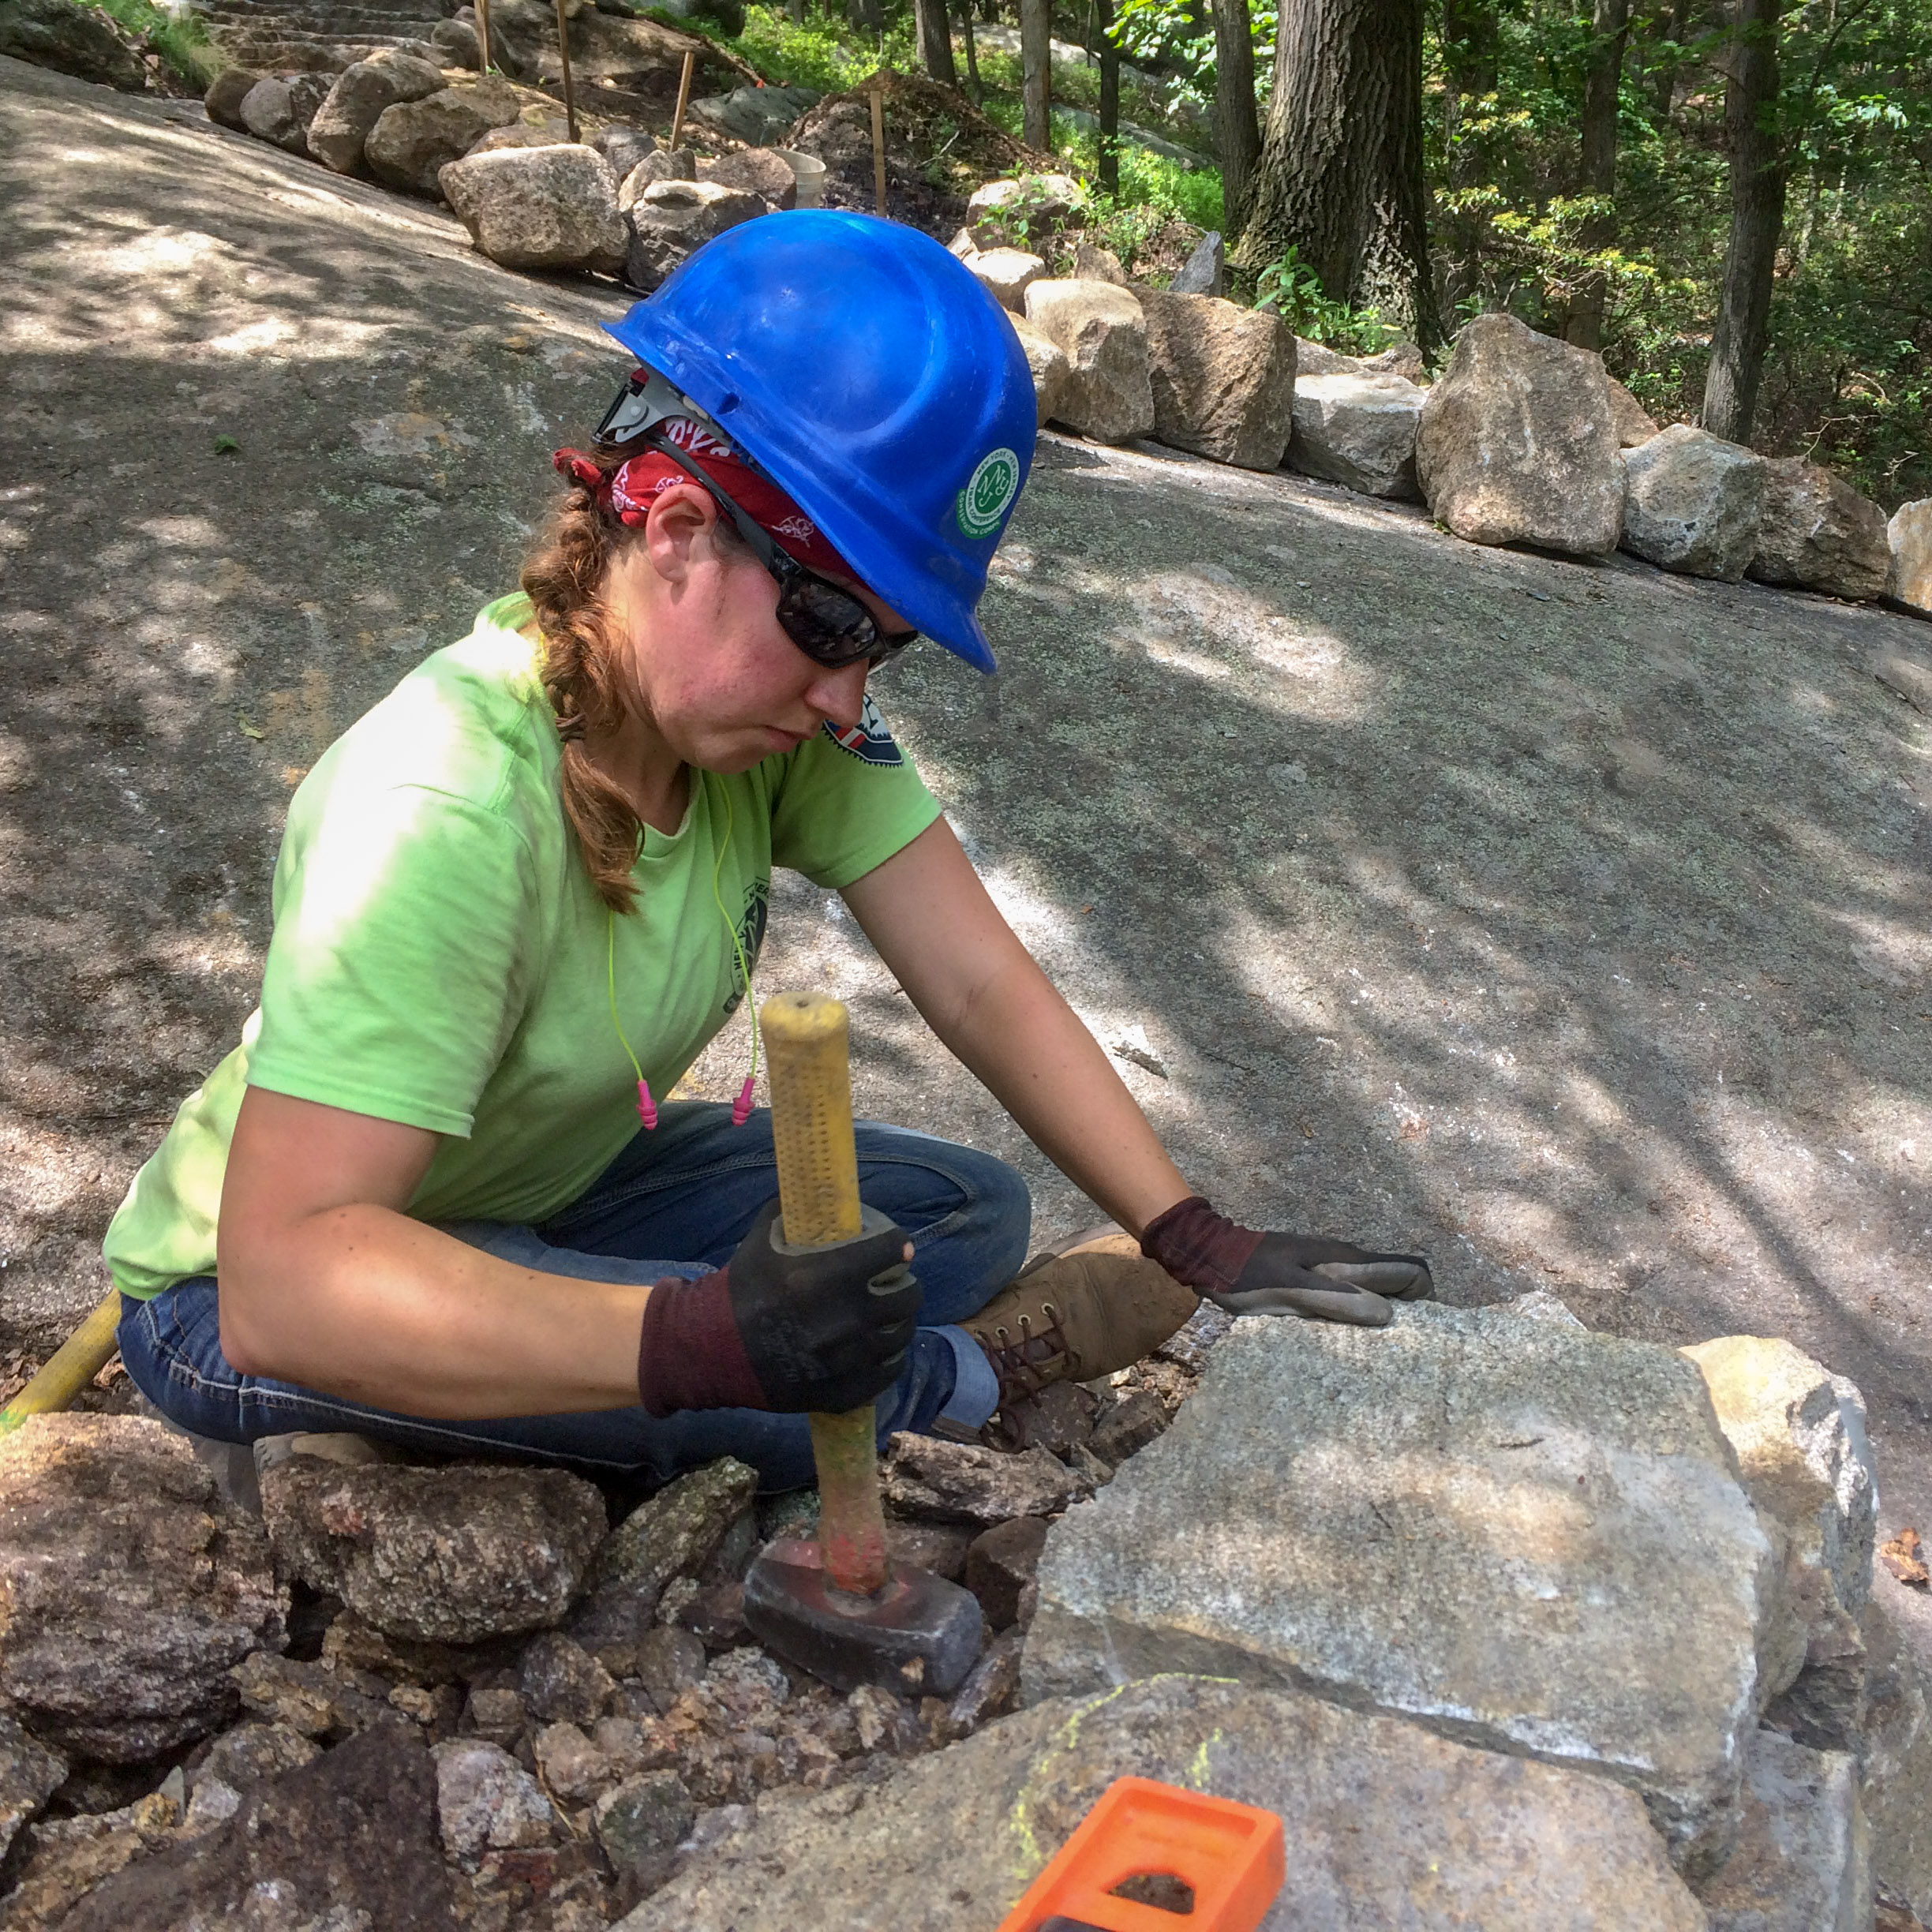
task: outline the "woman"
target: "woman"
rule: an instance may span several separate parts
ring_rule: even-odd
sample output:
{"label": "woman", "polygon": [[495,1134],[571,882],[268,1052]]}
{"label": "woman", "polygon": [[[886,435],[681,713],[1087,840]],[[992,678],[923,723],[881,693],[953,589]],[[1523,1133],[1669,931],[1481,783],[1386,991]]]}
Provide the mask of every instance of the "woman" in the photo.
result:
{"label": "woman", "polygon": [[[1421,1261],[1237,1227],[1192,1193],[1097,1045],[1017,942],[865,694],[868,672],[923,635],[990,672],[975,605],[1027,470],[1035,418],[1028,368],[1005,315],[960,264],[923,235],[868,217],[813,212],[760,219],[713,242],[611,332],[643,362],[600,426],[597,454],[560,453],[570,493],[515,596],[486,608],[470,638],[432,656],[324,754],[294,796],[279,863],[262,1001],[236,1049],[182,1109],[108,1231],[125,1365],[149,1398],[193,1432],[230,1441],[341,1429],[447,1450],[508,1450],[661,1479],[729,1451],[776,1489],[812,1479],[804,1412],[876,1402],[880,1428],[972,1432],[1051,1380],[1123,1367],[1171,1334],[1204,1291],[1230,1309],[1384,1323],[1387,1295],[1428,1291]],[[777,1245],[770,1125],[751,1106],[657,1103],[751,988],[774,863],[835,888],[933,1029],[1120,1228],[1021,1274],[1029,1208],[1020,1178],[990,1157],[900,1128],[860,1127],[861,1192],[890,1225],[850,1248],[799,1256]]]}

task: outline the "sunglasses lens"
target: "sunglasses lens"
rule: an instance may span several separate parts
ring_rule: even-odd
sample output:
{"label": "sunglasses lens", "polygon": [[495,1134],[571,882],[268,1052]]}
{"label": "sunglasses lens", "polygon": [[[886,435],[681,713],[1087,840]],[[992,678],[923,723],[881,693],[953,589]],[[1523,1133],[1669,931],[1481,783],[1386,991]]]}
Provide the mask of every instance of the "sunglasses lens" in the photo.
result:
{"label": "sunglasses lens", "polygon": [[785,586],[777,612],[782,627],[803,652],[819,663],[833,667],[854,662],[875,652],[882,641],[871,613],[859,601],[829,583],[801,577]]}

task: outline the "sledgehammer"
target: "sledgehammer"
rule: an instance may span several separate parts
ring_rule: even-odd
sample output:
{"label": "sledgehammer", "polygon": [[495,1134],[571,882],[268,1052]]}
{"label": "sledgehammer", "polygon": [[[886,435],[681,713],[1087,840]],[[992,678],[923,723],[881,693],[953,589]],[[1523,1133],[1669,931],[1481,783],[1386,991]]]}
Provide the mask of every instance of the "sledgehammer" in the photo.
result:
{"label": "sledgehammer", "polygon": [[[874,1411],[869,1406],[841,1415],[814,1414],[809,1417],[822,1503],[818,1537],[775,1539],[752,1564],[743,1586],[746,1623],[769,1648],[844,1691],[874,1683],[904,1692],[949,1694],[978,1657],[983,1629],[981,1610],[972,1594],[923,1570],[888,1562],[877,1468]],[[849,1080],[848,1011],[841,1002],[823,995],[782,992],[765,1001],[759,1017],[769,1066],[782,1236],[788,1246],[820,1248],[859,1238],[867,1214],[859,1200]]]}

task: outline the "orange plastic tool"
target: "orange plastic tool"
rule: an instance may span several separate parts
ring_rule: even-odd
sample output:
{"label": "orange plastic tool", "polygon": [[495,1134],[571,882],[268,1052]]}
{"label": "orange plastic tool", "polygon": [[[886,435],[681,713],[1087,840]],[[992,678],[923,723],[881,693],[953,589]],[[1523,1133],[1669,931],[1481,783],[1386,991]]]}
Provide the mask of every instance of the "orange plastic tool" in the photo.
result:
{"label": "orange plastic tool", "polygon": [[[1124,1777],[1112,1784],[1003,1923],[999,1932],[1255,1932],[1284,1884],[1285,1865],[1282,1822],[1272,1812],[1141,1778]],[[1117,1889],[1138,1875],[1178,1878],[1193,1892],[1193,1909],[1182,1916],[1164,1907],[1116,1895]]]}

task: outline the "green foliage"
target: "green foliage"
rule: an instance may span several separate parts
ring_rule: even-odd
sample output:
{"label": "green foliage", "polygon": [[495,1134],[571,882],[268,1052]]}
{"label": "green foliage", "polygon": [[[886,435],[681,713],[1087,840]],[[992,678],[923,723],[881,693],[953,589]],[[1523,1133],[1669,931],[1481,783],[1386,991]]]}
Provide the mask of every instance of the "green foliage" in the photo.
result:
{"label": "green foliage", "polygon": [[1326,296],[1315,270],[1297,260],[1297,251],[1291,247],[1283,257],[1262,271],[1256,281],[1255,308],[1280,314],[1297,335],[1349,355],[1377,354],[1399,332],[1373,309],[1357,309]]}
{"label": "green foliage", "polygon": [[841,92],[857,86],[882,65],[903,73],[919,69],[915,26],[909,6],[889,13],[883,36],[864,35],[848,24],[842,12],[807,6],[804,21],[795,24],[784,6],[751,4],[747,6],[743,33],[720,43],[734,50],[770,82],[812,87],[822,92]]}
{"label": "green foliage", "polygon": [[94,4],[129,32],[144,38],[176,77],[191,87],[205,90],[226,63],[208,40],[204,23],[193,13],[176,17],[149,0],[92,0]]}

